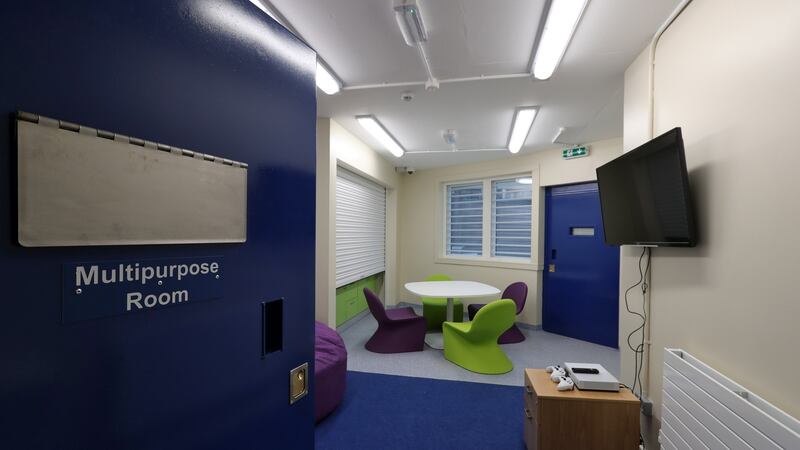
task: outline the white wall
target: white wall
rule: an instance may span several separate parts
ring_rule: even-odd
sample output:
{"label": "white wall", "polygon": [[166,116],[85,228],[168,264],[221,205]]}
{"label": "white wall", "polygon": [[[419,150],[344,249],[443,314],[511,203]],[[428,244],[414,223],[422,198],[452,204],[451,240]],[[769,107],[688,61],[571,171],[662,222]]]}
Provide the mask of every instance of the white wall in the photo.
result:
{"label": "white wall", "polygon": [[[798,172],[800,155],[794,143],[800,118],[800,52],[800,1],[694,0],[662,37],[655,56],[655,134],[682,126],[690,181],[695,202],[700,244],[694,249],[654,249],[651,282],[652,352],[648,380],[656,414],[660,418],[663,347],[681,347],[794,416],[800,416],[800,386],[794,381],[800,370],[798,354],[800,305],[795,279],[800,251],[800,221]],[[641,121],[630,112],[639,110],[646,92],[638,88],[645,62],[640,57],[626,72],[625,125],[625,147],[636,145],[642,140]],[[633,361],[631,353],[623,353],[623,368],[629,373]],[[622,263],[623,275],[638,270],[627,258]],[[620,343],[628,332],[620,328]]]}
{"label": "white wall", "polygon": [[398,191],[400,180],[390,163],[330,118],[318,118],[317,123],[317,171],[316,268],[316,319],[335,328],[335,195],[337,166],[341,166],[380,184],[387,188],[387,215],[386,270],[384,280],[384,302],[391,305],[396,303],[395,294],[397,290],[397,216]]}
{"label": "white wall", "polygon": [[[403,285],[410,281],[419,281],[432,274],[445,273],[456,279],[466,279],[484,282],[502,289],[514,281],[525,281],[529,287],[529,293],[525,308],[519,320],[525,323],[536,325],[540,324],[541,254],[543,204],[543,191],[537,188],[553,185],[592,181],[596,179],[595,168],[620,155],[622,150],[622,143],[620,138],[590,143],[590,157],[565,161],[561,156],[561,149],[557,148],[486,162],[419,171],[412,175],[403,175],[399,208],[399,278],[397,298],[405,302],[418,303],[418,299],[404,289]],[[453,263],[437,258],[437,248],[442,244],[436,240],[442,233],[442,182],[464,180],[492,176],[515,175],[524,172],[533,173],[535,189],[533,215],[539,218],[532,248],[539,248],[533,264],[525,267],[507,265],[503,267]],[[487,299],[475,299],[476,304]]]}

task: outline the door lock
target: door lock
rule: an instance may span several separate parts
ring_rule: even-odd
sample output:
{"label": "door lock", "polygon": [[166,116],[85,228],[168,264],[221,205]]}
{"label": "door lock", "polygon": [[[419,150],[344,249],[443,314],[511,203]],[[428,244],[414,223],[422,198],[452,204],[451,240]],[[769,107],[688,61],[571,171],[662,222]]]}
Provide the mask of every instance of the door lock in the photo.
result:
{"label": "door lock", "polygon": [[552,273],[556,272],[556,268],[555,264],[549,264],[548,268],[548,272]]}
{"label": "door lock", "polygon": [[290,371],[290,404],[294,403],[303,397],[308,393],[308,363],[305,363],[295,368]]}

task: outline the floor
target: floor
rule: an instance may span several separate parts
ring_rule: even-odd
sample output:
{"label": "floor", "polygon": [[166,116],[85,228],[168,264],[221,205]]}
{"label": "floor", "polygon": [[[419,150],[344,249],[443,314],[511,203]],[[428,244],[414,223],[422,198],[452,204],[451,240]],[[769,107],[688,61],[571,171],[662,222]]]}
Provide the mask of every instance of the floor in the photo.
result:
{"label": "floor", "polygon": [[[562,336],[535,329],[521,328],[526,337],[523,343],[502,345],[515,367],[511,372],[501,375],[483,375],[468,371],[444,359],[443,352],[426,346],[424,351],[398,354],[378,354],[367,351],[363,346],[377,328],[377,322],[368,314],[339,330],[344,340],[348,353],[348,370],[353,371],[438,379],[517,386],[523,386],[523,369],[542,367],[567,361],[596,363],[602,365],[619,379],[619,350],[608,347]],[[416,312],[421,315],[421,307]]]}
{"label": "floor", "polygon": [[320,450],[398,450],[413,449],[418,450],[475,449],[479,450],[500,449],[507,450],[524,449],[523,436],[523,388],[514,386],[415,378],[350,371],[347,375],[347,387],[344,402],[315,428],[315,449]]}

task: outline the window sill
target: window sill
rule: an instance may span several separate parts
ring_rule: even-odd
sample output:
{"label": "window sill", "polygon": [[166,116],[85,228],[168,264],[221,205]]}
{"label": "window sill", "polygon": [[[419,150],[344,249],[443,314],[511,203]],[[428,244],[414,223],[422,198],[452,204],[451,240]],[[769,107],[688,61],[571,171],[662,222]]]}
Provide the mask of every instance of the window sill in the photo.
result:
{"label": "window sill", "polygon": [[447,257],[436,257],[434,261],[437,264],[464,265],[521,270],[532,271],[539,271],[543,270],[543,266],[524,260],[497,259],[481,258],[456,257],[449,256]]}

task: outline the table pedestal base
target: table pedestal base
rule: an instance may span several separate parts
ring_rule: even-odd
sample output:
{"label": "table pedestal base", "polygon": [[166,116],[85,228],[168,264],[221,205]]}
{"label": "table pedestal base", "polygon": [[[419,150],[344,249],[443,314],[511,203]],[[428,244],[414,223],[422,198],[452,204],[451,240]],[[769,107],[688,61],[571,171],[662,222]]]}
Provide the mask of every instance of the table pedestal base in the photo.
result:
{"label": "table pedestal base", "polygon": [[443,339],[443,334],[438,332],[433,332],[427,334],[425,338],[425,344],[434,349],[440,350],[444,350]]}
{"label": "table pedestal base", "polygon": [[[440,350],[444,350],[443,338],[443,334],[440,332],[429,332],[426,336],[425,341],[426,345],[434,349]],[[452,322],[454,317],[454,298],[450,297],[451,298],[447,298],[446,313],[446,320]]]}

